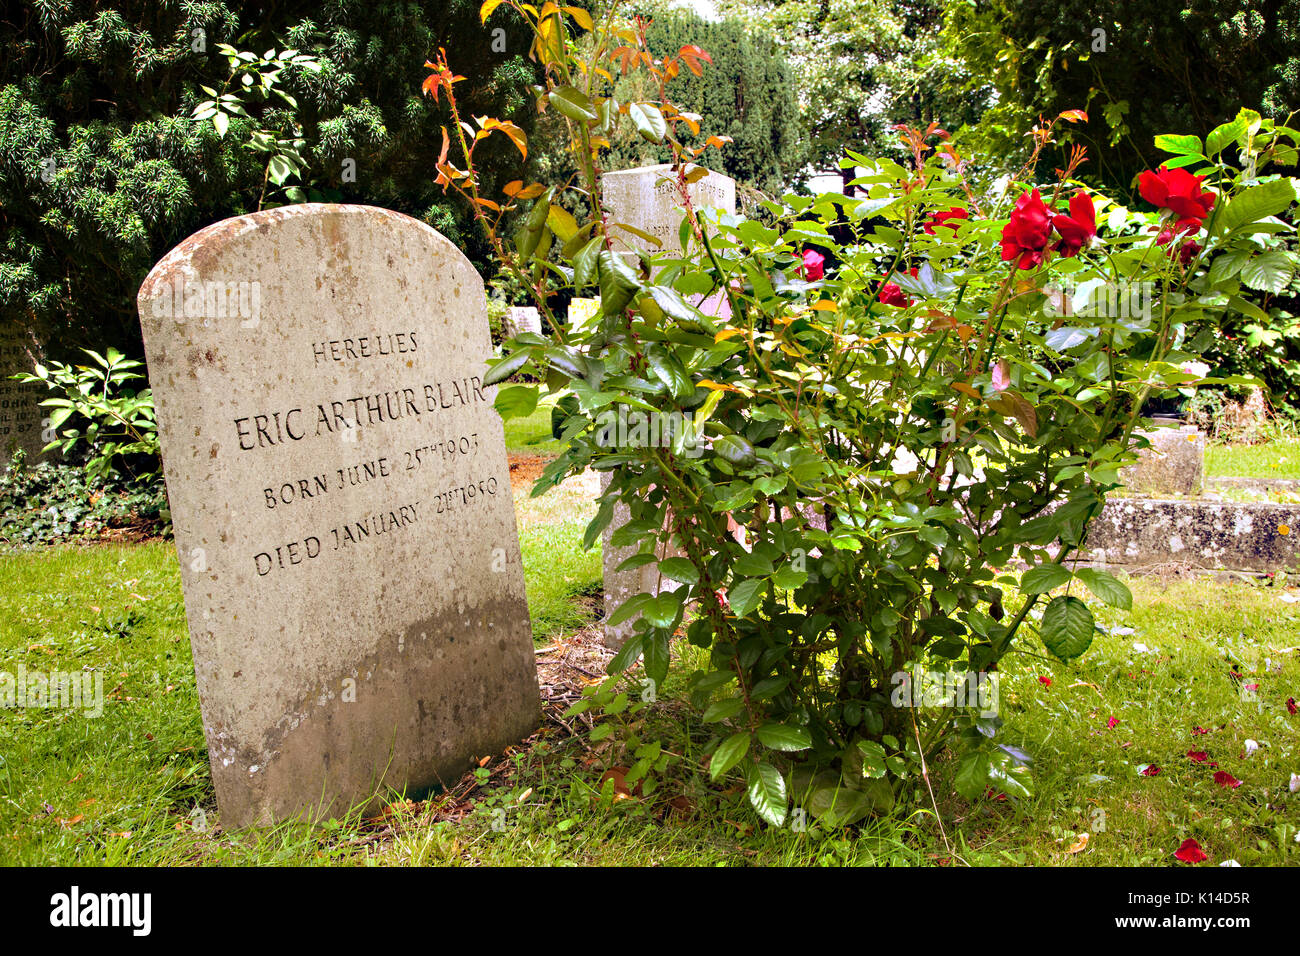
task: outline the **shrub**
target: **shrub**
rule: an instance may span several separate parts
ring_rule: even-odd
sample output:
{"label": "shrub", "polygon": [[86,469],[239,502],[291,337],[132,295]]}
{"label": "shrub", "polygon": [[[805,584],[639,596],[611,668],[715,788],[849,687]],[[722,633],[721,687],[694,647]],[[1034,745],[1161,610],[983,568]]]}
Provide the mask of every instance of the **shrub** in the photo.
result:
{"label": "shrub", "polygon": [[[1033,154],[1009,192],[978,195],[966,179],[968,164],[937,127],[898,129],[907,163],[848,153],[866,198],[830,194],[767,204],[778,225],[727,216],[714,224],[692,208],[687,188],[705,151],[678,136],[693,125],[665,95],[667,77],[704,68],[709,56],[693,44],[660,59],[647,52],[643,27],[623,28],[594,46],[605,58],[581,63],[565,40],[566,10],[542,17],[513,1],[510,6],[537,30],[548,79],[547,101],[569,119],[592,215],[581,223],[556,212],[560,187],[517,186],[504,205],[536,197],[512,243],[504,242],[474,174],[469,130],[459,129],[457,159],[444,149],[438,180],[468,196],[502,261],[531,283],[545,313],[546,252],[561,245],[567,282],[600,293],[599,319],[576,329],[549,314],[555,339],[520,335],[484,379],[490,385],[535,368],[551,391],[572,390],[563,432],[569,446],[545,471],[534,493],[591,467],[611,477],[585,541],[594,545],[621,502],[631,514],[611,543],[638,549],[623,568],[652,566],[677,589],[633,595],[610,618],[613,624],[636,617],[635,631],[608,666],[614,676],[641,664],[653,686],[663,686],[678,637],[701,649],[705,665],[690,675],[691,698],[713,730],[708,771],[715,781],[739,775],[757,812],[773,825],[784,822],[791,801],[836,824],[888,809],[945,746],[957,750],[956,788],[971,799],[991,788],[1024,796],[1030,787],[1023,755],[997,742],[996,700],[971,703],[926,674],[954,674],[988,693],[999,662],[1028,631],[1061,660],[1084,654],[1097,627],[1081,592],[1126,608],[1133,598],[1108,571],[1070,567],[1124,464],[1132,460],[1144,401],[1191,384],[1235,384],[1184,370],[1197,357],[1187,329],[1229,309],[1245,275],[1280,260],[1256,237],[1285,234],[1295,188],[1268,165],[1294,162],[1297,133],[1248,113],[1207,137],[1166,136],[1167,165],[1142,177],[1143,209],[1128,209],[1080,187],[1074,174],[1086,157],[1076,149],[1050,177],[1036,172],[1059,124],[1085,118],[1072,110],[1036,130]],[[684,251],[622,258],[601,212],[598,151],[625,115],[642,135],[675,150]],[[602,75],[636,63],[652,77],[656,99],[616,104]],[[497,393],[502,417],[532,412],[539,389],[516,384]],[[454,102],[454,73],[441,61],[428,82]],[[655,764],[648,754],[629,769],[629,787]],[[696,304],[721,294],[728,307],[707,315]]]}

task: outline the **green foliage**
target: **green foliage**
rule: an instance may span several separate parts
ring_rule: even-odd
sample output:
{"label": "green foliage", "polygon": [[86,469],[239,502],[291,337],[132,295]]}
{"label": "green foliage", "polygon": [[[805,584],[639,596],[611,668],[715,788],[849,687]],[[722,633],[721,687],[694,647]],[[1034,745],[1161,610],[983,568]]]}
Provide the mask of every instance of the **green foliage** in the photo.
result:
{"label": "green foliage", "polygon": [[0,545],[9,548],[44,545],[82,538],[97,538],[116,531],[129,530],[137,534],[155,535],[166,534],[171,524],[163,483],[147,479],[126,479],[116,476],[92,476],[79,464],[42,462],[32,467],[27,466],[24,455],[20,450],[0,477]]}
{"label": "green foliage", "polygon": [[[461,51],[462,97],[474,114],[515,115],[531,129],[525,87],[536,79],[525,29],[506,23],[497,37],[482,29],[474,0],[449,0],[433,7],[399,0],[343,0],[325,5],[299,0],[269,6],[240,0],[161,5],[143,0],[71,0],[30,4],[0,24],[0,199],[4,226],[0,240],[0,318],[15,319],[58,349],[116,346],[138,352],[139,330],[134,297],[147,271],[167,250],[203,225],[283,200],[352,201],[395,209],[425,220],[482,261],[485,251],[480,235],[464,227],[471,215],[447,202],[428,175],[446,117],[445,106],[419,94],[420,65],[444,45]],[[481,152],[482,176],[493,191],[517,174],[518,156],[508,144],[490,143]],[[204,118],[203,104],[224,97],[231,108]],[[242,51],[256,58],[232,70],[229,57]],[[297,51],[289,62],[279,59],[284,49]]]}
{"label": "green foliage", "polygon": [[128,358],[111,347],[105,355],[85,349],[94,364],[73,366],[53,361],[48,367],[37,364],[33,373],[21,373],[13,377],[22,382],[42,383],[59,395],[39,403],[50,409],[49,428],[60,435],[45,447],[68,453],[77,447],[87,455],[85,470],[90,478],[118,476],[120,471],[149,480],[157,480],[162,470],[154,405],[150,388],[136,390],[126,384],[146,377],[133,369],[143,367],[142,362]]}
{"label": "green foliage", "polygon": [[1086,171],[1091,179],[1112,188],[1128,189],[1135,174],[1162,159],[1154,138],[1175,129],[1203,137],[1244,105],[1280,121],[1300,107],[1300,3],[1295,0],[1166,0],[1099,4],[1082,0],[994,0],[987,4],[954,3],[947,6],[946,47],[969,64],[970,91],[996,98],[974,140],[984,154],[1014,157],[1026,151],[1024,137],[1039,114],[1050,116],[1067,109],[1088,109],[1090,121],[1069,131],[1067,138],[1087,145],[1093,161]]}
{"label": "green foliage", "polygon": [[751,35],[770,37],[794,64],[803,124],[811,141],[811,158],[819,168],[834,167],[846,148],[879,155],[898,155],[897,139],[889,131],[898,122],[921,126],[938,120],[951,129],[979,118],[986,97],[965,92],[971,77],[960,49],[947,48],[939,41],[946,3],[936,0],[906,3],[888,0],[725,0],[722,9],[743,19]]}
{"label": "green foliage", "polygon": [[[1074,573],[1066,564],[1134,455],[1144,402],[1190,383],[1233,384],[1184,371],[1198,353],[1190,329],[1215,323],[1240,292],[1236,273],[1212,266],[1225,257],[1250,274],[1296,265],[1255,238],[1288,234],[1295,185],[1269,168],[1292,155],[1297,131],[1246,124],[1210,149],[1199,139],[1169,138],[1175,161],[1214,193],[1185,225],[1198,239],[1162,236],[1178,216],[1126,208],[1072,186],[1078,156],[1042,182],[1032,164],[1015,190],[979,194],[931,140],[935,130],[905,129],[906,164],[849,151],[843,163],[866,198],[789,196],[764,205],[771,222],[729,216],[712,226],[695,213],[688,194],[693,154],[678,137],[680,109],[665,96],[627,105],[595,80],[597,66],[558,48],[547,59],[552,91],[577,92],[588,118],[571,118],[585,193],[597,200],[588,220],[559,231],[548,213],[560,189],[543,190],[502,260],[521,275],[547,270],[601,293],[600,317],[576,329],[553,319],[554,340],[521,335],[484,379],[500,381],[529,365],[546,376],[548,392],[572,392],[561,432],[569,447],[544,472],[534,495],[588,469],[609,472],[609,484],[585,540],[594,543],[622,504],[631,519],[611,532],[611,545],[637,549],[624,568],[654,565],[679,588],[629,596],[608,623],[634,622],[632,634],[608,666],[612,675],[640,666],[655,688],[670,678],[672,643],[681,636],[708,655],[691,676],[692,702],[715,731],[709,746],[719,778],[738,776],[757,815],[782,825],[792,801],[843,824],[888,808],[944,746],[961,750],[956,789],[972,800],[989,787],[1022,799],[1030,795],[1027,767],[1018,753],[996,744],[997,711],[952,694],[914,699],[907,676],[920,670],[976,676],[993,672],[1026,626],[1063,661],[1085,654],[1096,630],[1093,611],[1076,593],[1051,596],[1037,621],[1031,616],[1043,595],[1064,585],[1128,608],[1129,589],[1107,572]],[[685,213],[681,252],[642,255],[631,264],[611,250],[595,179],[598,138],[620,123],[671,145],[680,162],[674,178]],[[1151,291],[1146,309],[1055,310],[1051,285]],[[837,268],[825,276],[803,274],[803,253],[811,245],[829,252]],[[676,57],[644,63],[660,91],[686,48]],[[705,315],[692,304],[711,294],[728,300],[721,314]],[[610,419],[640,420],[650,427],[612,438]],[[498,406],[504,417],[528,407],[516,386]],[[646,41],[632,29],[616,34],[630,57]],[[1021,580],[997,572],[1016,560],[1032,568]],[[563,244],[564,268],[545,261],[555,239]],[[966,216],[937,226],[933,214],[956,207]],[[1034,160],[1051,140],[1050,125],[1037,142]]]}
{"label": "green foliage", "polygon": [[[684,69],[667,86],[672,99],[681,109],[700,115],[700,135],[684,137],[684,142],[704,142],[708,135],[727,135],[733,141],[707,161],[710,166],[744,184],[777,196],[793,183],[809,159],[807,140],[800,123],[798,98],[791,70],[776,45],[762,34],[755,34],[740,20],[709,22],[689,12],[667,11],[655,14],[646,36],[651,54],[660,58],[671,56],[686,44],[699,45],[713,60],[700,77]],[[615,140],[606,160],[606,169],[619,169],[671,161],[671,150],[630,130]],[[620,84],[620,98],[633,100],[649,94],[639,73]]]}

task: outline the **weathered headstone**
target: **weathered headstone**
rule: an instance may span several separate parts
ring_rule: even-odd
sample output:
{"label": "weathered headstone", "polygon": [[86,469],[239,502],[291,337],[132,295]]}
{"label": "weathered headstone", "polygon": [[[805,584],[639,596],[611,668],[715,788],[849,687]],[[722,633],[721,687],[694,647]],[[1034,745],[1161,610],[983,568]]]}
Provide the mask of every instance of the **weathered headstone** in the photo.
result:
{"label": "weathered headstone", "polygon": [[[602,190],[610,223],[625,223],[660,240],[661,246],[654,247],[627,230],[614,229],[613,234],[635,248],[651,251],[681,251],[680,229],[684,214],[679,188],[670,164],[606,172],[602,178]],[[610,543],[614,531],[631,520],[627,506],[615,506],[613,517],[602,536],[605,616],[607,620],[629,596],[642,592],[653,593],[677,586],[671,581],[660,581],[657,567],[650,564],[634,570],[617,571],[618,566],[638,551],[635,547],[615,547]],[[698,208],[721,209],[724,213],[735,214],[735,181],[722,174],[710,170],[705,176],[687,187],[693,204]],[[621,646],[634,631],[635,618],[613,627],[605,625],[604,642],[613,647]],[[601,473],[601,493],[605,493],[610,482],[609,473]]]}
{"label": "weathered headstone", "polygon": [[1138,462],[1121,470],[1121,478],[1126,494],[1159,497],[1171,495],[1189,497],[1201,496],[1203,489],[1205,435],[1194,426],[1139,432],[1151,442],[1151,447],[1140,451]]}
{"label": "weathered headstone", "polygon": [[535,307],[519,307],[513,306],[508,308],[506,316],[506,331],[508,336],[513,337],[525,332],[529,332],[540,335],[542,331],[541,320],[539,310]]}
{"label": "weathered headstone", "polygon": [[574,329],[583,327],[587,323],[596,318],[599,311],[600,300],[596,298],[580,297],[573,297],[570,302],[568,310],[568,321],[569,327]]}
{"label": "weathered headstone", "polygon": [[[371,804],[386,786],[418,790],[454,781],[479,757],[517,742],[538,725],[539,697],[502,425],[482,379],[491,348],[482,281],[454,245],[425,224],[390,211],[365,206],[304,204],[228,219],[196,233],[168,254],[145,279],[138,300],[158,421],[207,743],[223,824],[238,826]],[[228,307],[233,300],[258,303],[253,311]]]}
{"label": "weathered headstone", "polygon": [[39,358],[33,345],[20,329],[10,326],[0,326],[0,467],[7,463],[15,451],[21,448],[27,455],[29,461],[37,458],[48,441],[45,435],[43,422],[48,416],[48,411],[38,403],[53,396],[42,384],[14,381],[11,376],[20,373],[31,373]]}
{"label": "weathered headstone", "polygon": [[[601,182],[604,202],[611,224],[627,224],[659,240],[661,245],[655,247],[630,231],[613,228],[610,232],[618,247],[626,243],[629,250],[668,251],[681,250],[680,233],[684,212],[675,172],[669,163],[604,173]],[[698,209],[718,209],[735,214],[735,180],[711,170],[701,178],[686,187],[693,206]]]}

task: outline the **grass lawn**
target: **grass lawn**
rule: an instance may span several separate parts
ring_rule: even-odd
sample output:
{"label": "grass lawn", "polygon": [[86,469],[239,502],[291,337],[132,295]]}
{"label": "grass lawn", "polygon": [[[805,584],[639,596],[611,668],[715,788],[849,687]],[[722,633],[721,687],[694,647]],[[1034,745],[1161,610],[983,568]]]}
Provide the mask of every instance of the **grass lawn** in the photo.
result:
{"label": "grass lawn", "polygon": [[1205,455],[1205,472],[1208,477],[1228,477],[1300,479],[1300,439],[1280,438],[1267,443],[1256,445],[1229,445],[1213,444],[1207,445]]}
{"label": "grass lawn", "polygon": [[511,454],[525,454],[554,457],[562,451],[563,447],[561,443],[553,438],[551,431],[551,409],[554,402],[543,400],[531,416],[523,418],[514,418],[504,423],[507,451]]}
{"label": "grass lawn", "polygon": [[[1215,864],[1231,857],[1243,864],[1300,865],[1300,796],[1287,793],[1290,773],[1300,773],[1300,717],[1287,713],[1286,698],[1300,696],[1300,605],[1283,599],[1297,592],[1227,583],[1134,581],[1135,610],[1094,609],[1109,630],[1083,659],[1069,665],[1046,659],[1029,641],[1003,664],[1000,739],[1034,757],[1034,797],[967,803],[952,793],[952,761],[940,760],[930,771],[944,832],[920,783],[904,788],[896,814],[850,832],[769,828],[755,821],[737,779],[713,787],[699,771],[717,725],[703,725],[685,704],[679,675],[626,728],[636,744],[659,736],[674,759],[650,795],[616,792],[617,778],[601,788],[602,774],[628,760],[616,736],[597,742],[577,719],[569,731],[553,720],[534,741],[470,775],[448,793],[423,802],[394,799],[383,819],[285,825],[251,834],[221,831],[210,782],[174,551],[169,544],[61,548],[0,556],[0,671],[95,669],[104,673],[104,715],[92,719],[79,711],[21,710],[0,714],[0,864],[659,864],[1015,863],[1077,865],[1170,864],[1181,840],[1195,836]],[[581,533],[594,494],[576,485],[536,500],[516,493],[535,638],[548,648],[580,641],[599,591],[599,555],[580,552]],[[1260,685],[1258,700],[1243,700],[1233,666]],[[1215,785],[1215,768],[1243,782],[1236,790]],[[1207,763],[1193,763],[1187,751],[1206,751]],[[1261,747],[1247,756],[1247,738]]]}

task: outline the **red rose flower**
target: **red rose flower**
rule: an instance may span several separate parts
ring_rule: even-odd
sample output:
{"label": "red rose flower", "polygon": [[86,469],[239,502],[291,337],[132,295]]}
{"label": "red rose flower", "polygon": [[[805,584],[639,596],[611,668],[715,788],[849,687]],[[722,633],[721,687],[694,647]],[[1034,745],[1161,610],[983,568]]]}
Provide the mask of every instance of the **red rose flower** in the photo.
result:
{"label": "red rose flower", "polygon": [[1241,786],[1241,782],[1228,772],[1223,770],[1219,770],[1214,775],[1214,782],[1220,786],[1235,789]]}
{"label": "red rose flower", "polygon": [[1035,188],[1031,193],[1024,193],[1017,201],[1008,223],[1003,229],[1001,240],[1003,261],[1018,260],[1018,269],[1026,270],[1042,264],[1043,256],[1051,231],[1051,215]]}
{"label": "red rose flower", "polygon": [[1070,215],[1058,214],[1052,218],[1052,225],[1061,237],[1054,248],[1066,257],[1075,256],[1083,246],[1089,243],[1097,234],[1095,210],[1092,200],[1083,190],[1078,190],[1069,201]]}
{"label": "red rose flower", "polygon": [[797,269],[798,274],[808,281],[816,281],[822,279],[824,275],[824,256],[810,249],[803,252],[801,265]]}
{"label": "red rose flower", "polygon": [[927,234],[936,235],[936,227],[946,226],[955,234],[959,225],[953,220],[968,220],[969,216],[967,210],[961,207],[951,207],[950,209],[935,214],[924,224],[924,230]]}
{"label": "red rose flower", "polygon": [[900,307],[906,307],[912,305],[912,300],[905,295],[899,285],[892,283],[887,283],[882,286],[877,299],[883,304]]}
{"label": "red rose flower", "polygon": [[1206,861],[1209,857],[1202,850],[1198,842],[1194,838],[1189,838],[1183,842],[1175,853],[1175,857],[1183,862],[1194,864],[1200,863]]}
{"label": "red rose flower", "polygon": [[1215,203],[1216,194],[1201,188],[1204,181],[1204,176],[1194,176],[1182,168],[1169,169],[1163,165],[1158,172],[1144,171],[1139,177],[1139,191],[1142,197],[1155,206],[1170,209],[1178,219],[1177,229],[1192,227],[1190,231],[1197,231]]}

